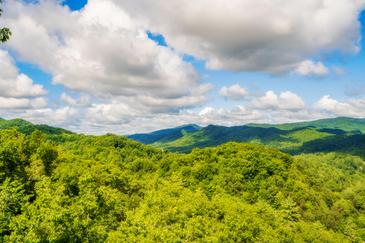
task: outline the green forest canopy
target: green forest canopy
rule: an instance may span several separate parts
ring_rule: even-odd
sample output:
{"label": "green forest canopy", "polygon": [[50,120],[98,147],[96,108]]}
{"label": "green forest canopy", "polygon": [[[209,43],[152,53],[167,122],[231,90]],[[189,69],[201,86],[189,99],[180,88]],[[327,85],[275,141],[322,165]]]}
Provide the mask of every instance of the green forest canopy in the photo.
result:
{"label": "green forest canopy", "polygon": [[365,240],[365,162],[361,157],[340,153],[302,154],[294,157],[274,149],[260,145],[229,143],[214,148],[194,149],[190,154],[174,154],[141,144],[123,137],[113,135],[97,136],[88,136],[69,133],[44,133],[36,130],[30,133],[14,128],[6,128],[0,131],[0,242],[150,242],[235,241],[284,242],[302,241],[311,242],[357,242]]}

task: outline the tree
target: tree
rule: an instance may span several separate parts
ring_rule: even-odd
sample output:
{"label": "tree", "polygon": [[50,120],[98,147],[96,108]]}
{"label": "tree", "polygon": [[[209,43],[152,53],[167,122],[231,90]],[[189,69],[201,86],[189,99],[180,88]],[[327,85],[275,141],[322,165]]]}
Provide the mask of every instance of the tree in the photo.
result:
{"label": "tree", "polygon": [[[9,40],[10,36],[11,36],[11,32],[9,28],[0,28],[0,42],[7,42],[5,41]],[[0,7],[0,17],[2,14],[2,10]],[[0,0],[0,4],[2,4],[2,0]]]}

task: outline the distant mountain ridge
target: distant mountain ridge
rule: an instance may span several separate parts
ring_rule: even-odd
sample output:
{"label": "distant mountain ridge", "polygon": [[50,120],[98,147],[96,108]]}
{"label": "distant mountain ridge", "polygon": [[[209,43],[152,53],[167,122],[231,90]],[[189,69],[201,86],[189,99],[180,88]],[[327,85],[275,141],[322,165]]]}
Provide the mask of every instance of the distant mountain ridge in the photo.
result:
{"label": "distant mountain ridge", "polygon": [[16,128],[20,131],[25,134],[30,134],[35,131],[38,130],[50,135],[57,135],[66,133],[68,134],[73,133],[69,131],[61,128],[52,127],[47,125],[37,125],[30,122],[22,119],[18,119],[6,120],[2,118],[0,118],[0,130],[12,128]]}
{"label": "distant mountain ridge", "polygon": [[[268,145],[282,150],[286,152],[294,153],[307,150],[315,151],[315,144],[322,144],[328,151],[328,146],[333,147],[333,139],[348,141],[354,138],[357,145],[361,140],[362,134],[365,133],[365,119],[338,117],[340,118],[325,119],[313,121],[282,124],[251,124],[240,126],[229,127],[213,125],[205,127],[200,127],[196,125],[190,125],[156,131],[152,133],[131,135],[130,138],[143,143],[175,152],[188,152],[195,148],[213,147],[228,142],[237,142],[256,143]],[[351,137],[357,135],[357,137]]]}
{"label": "distant mountain ridge", "polygon": [[194,132],[200,130],[201,128],[200,126],[193,124],[187,124],[189,125],[185,125],[173,128],[160,130],[150,133],[140,134],[136,134],[128,136],[130,138],[139,142],[146,144],[152,144],[156,142],[167,142],[175,140],[184,136],[184,133],[189,132]]}
{"label": "distant mountain ridge", "polygon": [[248,126],[261,127],[275,127],[279,129],[286,130],[290,130],[295,128],[304,127],[312,127],[324,129],[337,129],[342,130],[348,132],[352,132],[357,130],[361,132],[361,133],[365,133],[365,119],[361,118],[339,117],[337,118],[333,118],[323,119],[312,121],[300,122],[279,124],[275,125],[271,124],[247,124]]}
{"label": "distant mountain ridge", "polygon": [[[291,154],[329,152],[342,152],[360,156],[365,158],[365,119],[348,118],[340,117],[340,118],[317,120],[317,121],[275,125],[265,124],[251,124],[240,126],[229,127],[213,125],[202,127],[192,124],[156,131],[151,133],[130,135],[129,138],[139,142],[169,151],[186,153],[196,148],[214,147],[229,142],[238,142],[258,144],[263,144]],[[28,135],[37,130],[49,135],[56,140],[64,138],[62,134],[74,134],[64,129],[53,127],[46,125],[37,125],[21,119],[5,120],[0,117],[0,130],[15,128],[21,132]]]}

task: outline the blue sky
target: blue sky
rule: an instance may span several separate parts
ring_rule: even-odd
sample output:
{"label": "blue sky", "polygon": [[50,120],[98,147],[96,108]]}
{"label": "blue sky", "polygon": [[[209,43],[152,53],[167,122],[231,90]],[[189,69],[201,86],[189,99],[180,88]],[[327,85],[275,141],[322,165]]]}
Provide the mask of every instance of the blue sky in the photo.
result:
{"label": "blue sky", "polygon": [[82,8],[87,4],[87,0],[68,0],[64,1],[64,4],[68,6],[69,6],[70,9],[78,11],[76,10],[78,10]]}
{"label": "blue sky", "polygon": [[[356,12],[343,12],[349,17],[340,21],[349,23],[345,26],[339,26],[339,31],[334,28],[323,34],[327,44],[317,46],[311,42],[296,43],[288,42],[288,51],[280,44],[281,36],[274,35],[273,38],[279,38],[277,43],[271,44],[262,38],[259,29],[255,42],[248,43],[245,35],[240,36],[231,25],[248,29],[250,18],[237,23],[221,19],[219,14],[212,14],[214,10],[205,9],[207,18],[223,22],[220,26],[213,26],[227,31],[227,36],[219,36],[219,33],[210,32],[209,23],[196,23],[195,30],[185,29],[193,27],[181,21],[174,24],[182,28],[168,25],[172,17],[159,13],[159,3],[149,9],[146,2],[145,10],[136,13],[133,1],[123,1],[116,3],[110,0],[110,4],[96,0],[89,4],[85,1],[68,0],[61,3],[70,10],[66,10],[52,0],[41,4],[30,1],[36,6],[34,12],[49,8],[56,12],[53,15],[63,19],[65,10],[73,21],[86,21],[86,16],[92,16],[88,21],[98,20],[103,27],[104,22],[111,21],[119,28],[119,21],[123,22],[121,27],[135,33],[144,29],[146,37],[155,42],[159,46],[149,50],[156,55],[157,63],[152,54],[146,57],[126,57],[123,62],[123,51],[130,53],[122,47],[117,38],[105,43],[108,48],[113,45],[118,47],[107,56],[108,50],[99,53],[106,56],[100,60],[119,60],[126,64],[104,66],[105,70],[117,69],[115,75],[122,77],[119,86],[110,87],[118,84],[113,75],[93,79],[85,68],[85,75],[78,74],[69,66],[70,77],[62,73],[62,60],[56,59],[45,60],[36,59],[34,52],[28,53],[19,46],[23,38],[17,31],[18,25],[14,24],[14,37],[4,49],[20,73],[32,79],[33,85],[40,85],[48,94],[38,95],[48,103],[42,107],[20,108],[15,112],[0,106],[0,116],[7,118],[22,117],[38,123],[50,123],[74,130],[93,133],[108,132],[128,133],[137,124],[152,120],[154,125],[141,125],[140,130],[147,131],[182,123],[198,123],[205,125],[212,123],[227,125],[243,124],[250,122],[289,122],[339,116],[354,116],[363,117],[365,113],[360,112],[365,92],[365,85],[363,71],[365,64],[365,55],[362,49],[357,53],[347,50],[354,42],[358,48],[364,47],[365,25],[365,14]],[[71,27],[47,24],[47,15],[34,18],[35,27],[44,25],[51,39],[56,37],[73,39],[70,31]],[[127,60],[141,60],[148,57],[153,59],[143,61],[155,69],[157,65],[164,65],[165,70],[149,71],[144,67],[129,69],[123,74],[124,65],[133,65]],[[150,43],[141,43],[137,40],[127,45],[152,48]],[[138,15],[151,19],[151,24],[143,27]],[[71,123],[65,119],[50,119],[46,116],[56,117],[57,114],[75,120]],[[29,105],[36,96],[8,97],[3,98],[22,99],[29,99]],[[285,33],[291,37],[282,41],[296,40],[296,31]],[[195,6],[191,3],[187,4],[182,3],[181,7],[193,11]],[[90,115],[91,111],[102,114],[109,119],[104,123],[97,114]],[[244,48],[253,48],[246,52],[254,58],[247,63]],[[273,48],[279,60],[266,60],[272,57],[270,48]],[[279,22],[279,30],[290,31],[285,23]],[[14,23],[13,17],[4,15],[5,23]],[[19,7],[18,20],[27,14]],[[106,39],[114,31],[105,27]],[[322,29],[312,31],[309,23],[309,35],[313,33],[321,33]],[[60,68],[53,68],[50,62],[59,62]],[[158,78],[150,84],[145,83],[157,76],[161,77],[161,82]],[[334,7],[329,5],[327,14],[332,14]],[[225,38],[229,44],[225,47],[220,40]],[[173,61],[160,59],[168,54]],[[89,73],[95,72],[94,77],[99,75],[93,67]],[[24,11],[31,5],[22,3]],[[343,4],[342,0],[337,0],[332,4]],[[124,108],[126,113],[114,115]],[[98,8],[99,13],[91,12],[93,8]],[[150,75],[144,80],[139,79],[144,75]],[[128,103],[137,95],[136,102]],[[96,55],[90,48],[90,56]],[[312,14],[312,5],[307,14]],[[51,24],[54,17],[48,16]],[[257,53],[264,57],[258,60]],[[113,13],[117,17],[108,19]],[[200,33],[195,32],[198,28],[202,28]],[[356,42],[361,35],[361,43]],[[123,89],[123,84],[131,87]],[[154,22],[155,18],[164,20]],[[357,11],[363,11],[361,5]],[[313,34],[313,38],[322,39]],[[279,17],[272,13],[274,19]],[[159,90],[153,87],[164,87]],[[84,16],[80,20],[76,16]],[[119,51],[121,55],[113,55]]]}

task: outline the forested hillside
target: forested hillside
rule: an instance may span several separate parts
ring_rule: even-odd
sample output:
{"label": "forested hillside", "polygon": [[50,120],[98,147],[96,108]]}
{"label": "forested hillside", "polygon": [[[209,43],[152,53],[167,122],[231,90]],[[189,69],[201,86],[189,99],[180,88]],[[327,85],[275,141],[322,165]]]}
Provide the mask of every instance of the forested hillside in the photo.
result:
{"label": "forested hillside", "polygon": [[168,142],[173,141],[182,137],[187,133],[189,132],[193,132],[197,131],[201,129],[202,128],[196,125],[192,124],[191,125],[187,125],[174,128],[161,130],[147,134],[140,134],[130,135],[129,137],[132,139],[145,144],[152,144],[157,142],[161,143],[162,142]]}
{"label": "forested hillside", "polygon": [[365,132],[365,119],[357,118],[343,117],[340,117],[336,118],[332,118],[306,122],[302,122],[282,124],[275,125],[269,124],[250,124],[250,126],[261,127],[275,127],[279,129],[286,130],[291,130],[296,128],[307,127],[314,127],[320,129],[337,129],[342,130],[347,132],[356,131]]}
{"label": "forested hillside", "polygon": [[[164,137],[157,138],[155,135],[160,133],[159,131],[149,134],[143,134],[128,136],[137,141],[174,152],[189,152],[195,148],[199,148],[212,147],[233,141],[267,145],[281,150],[288,153],[295,154],[306,152],[336,151],[341,150],[347,152],[352,152],[356,150],[358,154],[365,146],[365,141],[361,135],[365,130],[365,120],[352,118],[337,118],[333,119],[327,119],[309,122],[273,125],[267,124],[250,124],[242,126],[229,127],[210,125],[206,127],[188,131],[179,129],[172,129],[164,130]],[[336,146],[336,149],[331,145],[338,143],[339,140],[345,146]]]}
{"label": "forested hillside", "polygon": [[356,242],[365,241],[365,162],[361,157],[343,153],[302,154],[294,157],[272,148],[253,144],[228,143],[215,148],[197,149],[188,154],[177,154],[163,151],[116,135],[94,136],[79,135],[66,132],[45,133],[40,131],[29,132],[21,129],[9,128],[0,130],[0,242],[219,242]]}
{"label": "forested hillside", "polygon": [[72,133],[62,128],[57,128],[46,125],[37,125],[33,124],[30,122],[20,119],[7,120],[3,119],[0,118],[0,129],[16,128],[20,131],[26,134],[30,134],[35,131],[38,130],[50,135],[54,134],[52,135],[67,133]]}

